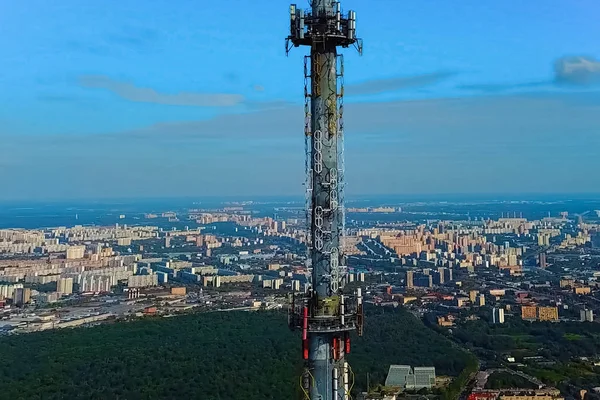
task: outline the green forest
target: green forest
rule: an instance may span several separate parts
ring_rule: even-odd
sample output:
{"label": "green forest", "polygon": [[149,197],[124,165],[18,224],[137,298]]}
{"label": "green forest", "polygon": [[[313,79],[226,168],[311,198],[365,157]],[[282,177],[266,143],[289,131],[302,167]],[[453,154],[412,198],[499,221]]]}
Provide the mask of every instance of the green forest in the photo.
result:
{"label": "green forest", "polygon": [[[48,331],[2,338],[0,342],[0,397],[14,399],[149,399],[182,398],[214,400],[298,399],[298,383],[302,365],[299,335],[288,330],[283,312],[244,312],[199,313],[170,318],[150,317],[135,321],[101,325],[90,328]],[[373,385],[383,382],[390,364],[435,365],[438,375],[458,375],[467,364],[473,364],[473,357],[442,336],[427,328],[415,317],[402,309],[370,308],[367,313],[365,336],[354,340],[349,360],[356,374],[356,388],[364,389],[368,372]]]}
{"label": "green forest", "polygon": [[600,367],[595,366],[593,362],[600,353],[600,324],[575,322],[530,322],[517,318],[511,318],[504,324],[490,325],[483,320],[471,321],[453,329],[450,336],[462,346],[470,349],[490,368],[507,366],[514,367],[512,363],[507,362],[508,355],[514,357],[517,363],[523,363],[521,370],[540,379],[545,383],[557,387],[567,393],[577,394],[578,388],[591,388],[600,386]]}
{"label": "green forest", "polygon": [[[566,362],[576,357],[594,356],[600,353],[600,325],[591,323],[569,322],[554,323],[550,322],[530,322],[517,318],[512,318],[504,324],[491,325],[482,320],[468,322],[453,330],[453,337],[467,347],[489,351],[493,359],[497,354],[512,355],[519,361],[529,356],[541,356],[550,360]],[[485,359],[483,351],[481,355]]]}
{"label": "green forest", "polygon": [[488,389],[525,388],[532,389],[537,389],[538,386],[526,379],[518,375],[511,373],[503,371],[499,371],[491,374],[488,379],[485,388]]}

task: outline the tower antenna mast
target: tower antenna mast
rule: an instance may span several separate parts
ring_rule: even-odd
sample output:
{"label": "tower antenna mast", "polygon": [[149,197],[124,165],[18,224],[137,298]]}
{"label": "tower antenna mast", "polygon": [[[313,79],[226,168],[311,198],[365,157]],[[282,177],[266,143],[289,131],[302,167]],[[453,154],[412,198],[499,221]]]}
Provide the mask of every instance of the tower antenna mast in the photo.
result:
{"label": "tower antenna mast", "polygon": [[351,294],[342,290],[349,277],[343,252],[343,238],[345,234],[344,181],[343,58],[337,49],[353,46],[362,54],[362,40],[356,37],[356,12],[350,11],[343,16],[340,2],[333,0],[311,0],[309,10],[298,8],[294,3],[290,7],[290,33],[286,40],[286,56],[293,47],[310,46],[310,55],[304,57],[305,133],[306,171],[307,267],[311,272],[310,286],[306,293],[294,293],[290,298],[289,319],[290,328],[302,330],[302,352],[305,363],[305,369],[301,379],[301,384],[306,400],[348,400],[355,376],[345,358],[350,351],[350,332],[356,329],[361,336],[363,329],[363,300],[360,288]]}

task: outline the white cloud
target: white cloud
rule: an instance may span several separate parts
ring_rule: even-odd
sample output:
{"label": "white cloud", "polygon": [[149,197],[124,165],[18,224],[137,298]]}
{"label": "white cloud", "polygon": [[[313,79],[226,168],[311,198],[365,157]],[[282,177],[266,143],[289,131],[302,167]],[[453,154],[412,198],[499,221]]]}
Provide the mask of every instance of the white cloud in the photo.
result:
{"label": "white cloud", "polygon": [[238,105],[244,100],[243,96],[238,94],[212,93],[201,93],[183,92],[175,94],[160,93],[150,88],[138,87],[130,83],[126,82],[115,81],[109,77],[101,75],[88,75],[80,77],[79,81],[81,86],[88,88],[106,89],[125,99],[136,102],[153,103],[169,105],[207,107],[226,107]]}
{"label": "white cloud", "polygon": [[573,57],[564,57],[558,60],[555,65],[556,80],[561,83],[566,83],[582,85],[600,84],[600,61],[590,57],[580,56],[575,56]]}

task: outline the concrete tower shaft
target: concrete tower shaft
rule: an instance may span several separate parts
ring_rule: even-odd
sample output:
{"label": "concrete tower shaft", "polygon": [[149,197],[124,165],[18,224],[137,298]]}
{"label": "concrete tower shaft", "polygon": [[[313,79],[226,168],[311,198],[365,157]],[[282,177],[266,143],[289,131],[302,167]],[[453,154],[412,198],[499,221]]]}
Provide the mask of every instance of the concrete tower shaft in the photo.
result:
{"label": "concrete tower shaft", "polygon": [[311,49],[311,130],[312,168],[308,173],[312,174],[312,220],[310,226],[313,249],[311,256],[312,272],[312,286],[319,297],[329,297],[338,290],[340,257],[341,217],[342,211],[339,203],[340,193],[338,149],[337,70],[337,60],[336,47],[327,43],[318,43]]}
{"label": "concrete tower shaft", "polygon": [[362,300],[360,289],[354,293],[344,293],[343,288],[348,276],[342,252],[342,239],[344,232],[343,173],[343,60],[337,52],[338,47],[348,47],[354,44],[361,52],[363,43],[355,36],[355,13],[351,10],[346,17],[342,15],[340,2],[331,0],[311,0],[311,10],[298,9],[294,4],[290,6],[290,34],[286,41],[286,53],[290,48],[290,43],[297,47],[302,45],[310,47],[310,56],[305,58],[305,108],[307,216],[307,265],[311,270],[311,287],[306,293],[294,295],[290,303],[290,327],[302,329],[302,345],[306,368],[301,382],[307,400],[329,400],[350,399],[352,373],[344,357],[350,350],[350,331],[357,329],[362,335]]}

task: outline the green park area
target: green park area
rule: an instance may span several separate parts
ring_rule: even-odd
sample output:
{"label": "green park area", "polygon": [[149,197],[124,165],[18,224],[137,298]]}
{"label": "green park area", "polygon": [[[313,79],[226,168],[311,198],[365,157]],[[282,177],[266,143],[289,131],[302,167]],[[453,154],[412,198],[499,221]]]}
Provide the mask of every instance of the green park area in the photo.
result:
{"label": "green park area", "polygon": [[[555,386],[567,392],[571,390],[576,395],[575,387],[591,388],[600,386],[600,367],[596,366],[600,352],[600,324],[574,322],[532,322],[524,321],[519,318],[510,318],[503,324],[491,324],[483,319],[465,322],[446,334],[462,346],[471,350],[487,368],[508,368],[524,372],[539,379],[546,384]],[[499,385],[505,380],[517,379],[513,376],[500,375],[496,377]]]}
{"label": "green park area", "polygon": [[[0,384],[2,395],[12,399],[136,399],[199,398],[210,400],[297,399],[299,378],[302,368],[299,334],[288,330],[285,313],[259,311],[255,312],[221,312],[193,314],[170,318],[150,317],[130,322],[120,322],[93,327],[47,331],[2,338],[0,342],[0,352],[3,361],[0,367]],[[469,365],[474,365],[474,358],[448,339],[424,326],[416,317],[404,310],[378,307],[368,309],[364,337],[354,339],[349,361],[355,373],[355,390],[365,390],[367,372],[373,385],[383,383],[390,364],[409,364],[415,366],[435,366],[439,375],[458,376]],[[459,390],[459,379],[442,394],[445,399]]]}

